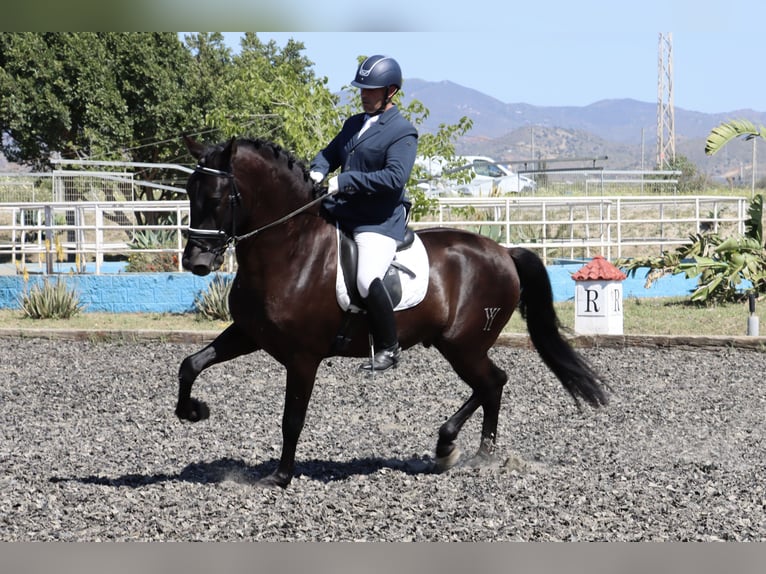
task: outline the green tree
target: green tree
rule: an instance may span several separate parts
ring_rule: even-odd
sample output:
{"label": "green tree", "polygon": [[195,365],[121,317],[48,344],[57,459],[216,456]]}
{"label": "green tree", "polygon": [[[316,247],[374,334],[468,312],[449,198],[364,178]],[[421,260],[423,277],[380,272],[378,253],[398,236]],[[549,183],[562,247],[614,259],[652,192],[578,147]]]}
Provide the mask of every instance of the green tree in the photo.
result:
{"label": "green tree", "polygon": [[677,155],[674,159],[667,164],[667,169],[681,172],[677,186],[679,193],[697,193],[705,187],[706,180],[705,176],[699,173],[695,164],[685,156],[681,155]]}
{"label": "green tree", "polygon": [[44,168],[53,153],[68,158],[115,159],[141,161],[165,161],[179,156],[181,145],[177,136],[189,122],[189,93],[186,80],[192,61],[191,55],[174,33],[110,33],[0,33],[0,130],[3,134],[0,150],[11,160]]}
{"label": "green tree", "polygon": [[184,42],[192,57],[191,67],[188,71],[187,86],[189,93],[188,105],[189,109],[189,116],[186,120],[186,132],[192,132],[196,135],[205,135],[209,132],[217,132],[217,129],[208,123],[207,117],[212,110],[225,107],[225,87],[232,81],[233,65],[233,56],[229,47],[225,45],[223,34],[219,33],[195,33],[185,35]]}
{"label": "green tree", "polygon": [[[455,153],[455,140],[469,131],[473,123],[471,119],[465,116],[455,124],[440,124],[438,130],[434,133],[420,133],[418,140],[418,153],[421,157],[430,158],[439,158],[442,163],[442,170],[458,169],[460,162]],[[436,198],[427,196],[428,182],[432,177],[423,166],[416,164],[408,182],[408,192],[413,204],[411,215],[413,220],[417,221],[435,210],[437,203]],[[412,100],[406,112],[417,127],[428,118],[428,111],[418,100]],[[467,181],[469,174],[468,170],[455,174],[456,181]]]}
{"label": "green tree", "polygon": [[119,81],[111,69],[111,56],[99,35],[94,33],[63,34],[49,33],[0,33],[0,130],[3,134],[0,149],[9,160],[29,164],[37,168],[44,167],[52,153],[71,158],[111,152],[116,142],[124,143],[130,140],[130,120],[119,90]]}
{"label": "green tree", "polygon": [[130,129],[129,139],[119,149],[120,155],[133,161],[150,162],[167,162],[177,158],[182,145],[178,136],[191,122],[199,122],[201,118],[191,115],[195,110],[189,105],[194,95],[193,89],[199,87],[190,84],[193,57],[175,33],[104,33],[100,36],[111,58],[113,70]]}
{"label": "green tree", "polygon": [[336,108],[339,99],[327,87],[327,78],[317,78],[312,69],[313,63],[301,54],[304,44],[290,39],[282,49],[273,41],[262,43],[254,33],[246,33],[242,39],[240,52],[233,59],[229,79],[207,115],[207,123],[216,128],[222,139],[234,136],[245,136],[268,139],[289,150],[305,161],[315,153],[318,145],[329,140],[339,128],[341,119]]}
{"label": "green tree", "polygon": [[[303,55],[304,44],[290,40],[281,48],[273,41],[262,43],[254,32],[244,34],[237,55],[225,46],[221,33],[190,33],[181,40],[176,33],[0,33],[0,151],[10,160],[45,170],[52,155],[68,158],[105,159],[146,162],[177,162],[189,159],[179,135],[190,132],[218,142],[234,136],[261,137],[275,142],[307,161],[338,132],[343,121],[359,103],[355,93],[350,104],[340,105],[340,98],[327,88],[327,79],[316,77],[312,62]],[[419,153],[454,159],[454,140],[471,128],[471,121],[464,117],[455,125],[442,125],[436,133],[420,133]],[[408,187],[416,205],[413,215],[419,217],[431,208],[416,182],[422,174],[414,173]],[[417,125],[422,124],[429,111],[415,99],[401,110]],[[143,199],[164,199],[170,193],[142,187]],[[147,180],[160,178],[159,170],[147,170],[140,175]]]}

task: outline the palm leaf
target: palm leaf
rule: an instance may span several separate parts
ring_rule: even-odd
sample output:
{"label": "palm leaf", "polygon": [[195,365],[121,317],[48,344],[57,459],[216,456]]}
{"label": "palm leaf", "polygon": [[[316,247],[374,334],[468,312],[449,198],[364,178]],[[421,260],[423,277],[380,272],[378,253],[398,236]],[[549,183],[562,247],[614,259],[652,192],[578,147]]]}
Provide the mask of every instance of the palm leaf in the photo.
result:
{"label": "palm leaf", "polygon": [[722,123],[711,131],[706,140],[705,153],[708,155],[713,155],[723,147],[728,142],[737,137],[744,136],[746,140],[758,137],[766,139],[766,127],[757,127],[751,122],[747,120],[741,119]]}
{"label": "palm leaf", "polygon": [[759,193],[752,200],[748,210],[749,219],[746,222],[746,236],[755,240],[760,244],[763,239],[763,227],[762,223],[763,219],[763,196]]}

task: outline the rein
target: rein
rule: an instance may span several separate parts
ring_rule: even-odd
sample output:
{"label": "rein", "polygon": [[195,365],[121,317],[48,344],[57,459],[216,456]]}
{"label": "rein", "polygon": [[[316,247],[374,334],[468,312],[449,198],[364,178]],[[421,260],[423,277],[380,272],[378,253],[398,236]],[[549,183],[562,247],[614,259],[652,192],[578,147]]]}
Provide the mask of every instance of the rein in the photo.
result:
{"label": "rein", "polygon": [[241,235],[236,235],[235,223],[236,219],[234,211],[241,197],[237,188],[233,173],[197,165],[194,171],[200,173],[229,179],[232,190],[230,197],[230,203],[232,214],[232,229],[231,233],[221,230],[210,230],[187,227],[189,241],[199,237],[207,237],[214,236],[224,240],[221,245],[210,251],[218,251],[222,253],[230,244],[236,245],[243,240],[253,237],[266,230],[279,225],[310,208],[324,199],[327,194],[323,194],[297,209],[274,221]]}

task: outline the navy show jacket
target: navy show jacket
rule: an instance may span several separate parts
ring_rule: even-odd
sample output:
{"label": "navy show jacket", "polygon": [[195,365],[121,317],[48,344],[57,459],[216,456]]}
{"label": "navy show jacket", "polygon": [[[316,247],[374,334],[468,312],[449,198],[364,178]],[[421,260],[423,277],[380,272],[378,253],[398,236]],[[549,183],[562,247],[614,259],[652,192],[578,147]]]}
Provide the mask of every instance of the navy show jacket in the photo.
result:
{"label": "navy show jacket", "polygon": [[365,122],[366,114],[357,114],[347,119],[338,135],[312,160],[310,169],[326,175],[341,167],[338,177],[339,192],[322,203],[325,208],[348,232],[374,231],[398,240],[403,240],[406,224],[405,203],[409,209],[409,202],[404,189],[413,167],[417,153],[417,130],[400,112],[397,106],[391,106],[361,136],[356,137]]}

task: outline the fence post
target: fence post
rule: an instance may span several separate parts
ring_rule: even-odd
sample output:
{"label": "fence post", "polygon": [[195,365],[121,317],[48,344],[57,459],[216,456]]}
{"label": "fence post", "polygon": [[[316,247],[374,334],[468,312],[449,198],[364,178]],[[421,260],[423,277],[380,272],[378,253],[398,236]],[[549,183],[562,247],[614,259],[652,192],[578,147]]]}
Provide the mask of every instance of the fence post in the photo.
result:
{"label": "fence post", "polygon": [[54,272],[54,263],[53,254],[51,250],[51,244],[54,238],[52,209],[51,205],[45,205],[44,209],[45,227],[45,243],[44,241],[45,249],[46,271],[47,275],[52,275]]}
{"label": "fence post", "polygon": [[95,206],[95,224],[96,228],[95,241],[95,274],[100,276],[104,255],[102,250],[102,246],[104,238],[103,224],[104,222],[103,211],[100,205],[96,204]]}

